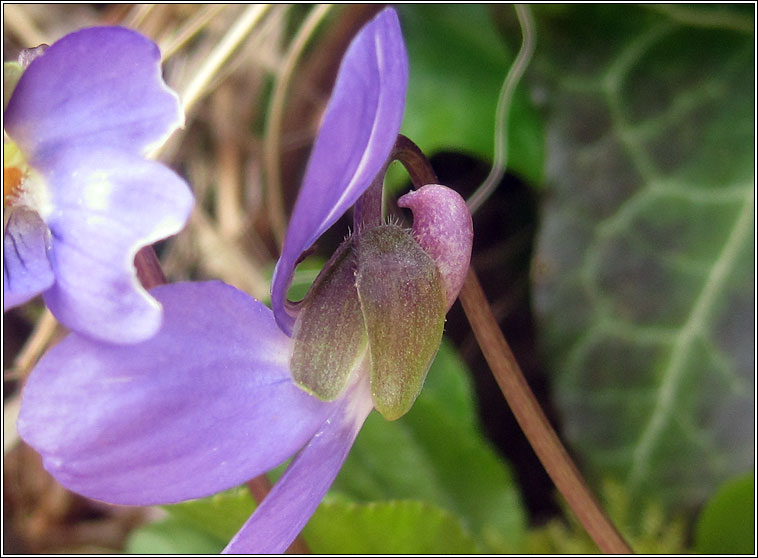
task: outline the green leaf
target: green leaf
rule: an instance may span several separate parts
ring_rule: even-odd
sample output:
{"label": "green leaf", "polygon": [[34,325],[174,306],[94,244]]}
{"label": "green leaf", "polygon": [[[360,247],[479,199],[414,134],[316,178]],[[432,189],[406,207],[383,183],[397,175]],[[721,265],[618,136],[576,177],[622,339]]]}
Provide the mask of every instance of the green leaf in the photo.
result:
{"label": "green leaf", "polygon": [[253,512],[256,505],[249,492],[245,487],[239,487],[202,499],[193,500],[164,507],[172,517],[210,536],[223,541],[225,545],[236,533]]}
{"label": "green leaf", "polygon": [[478,418],[470,372],[465,363],[456,351],[454,346],[443,337],[443,341],[429,372],[421,397],[425,404],[444,409],[449,419],[468,431],[480,434]]}
{"label": "green leaf", "polygon": [[476,553],[478,549],[470,534],[466,532],[459,520],[445,510],[427,503],[415,501],[397,501],[362,504],[334,500],[324,502],[305,530],[304,534],[311,551],[316,554],[348,553],[353,554],[451,554]]}
{"label": "green leaf", "polygon": [[[311,255],[301,262],[296,269],[288,294],[289,300],[297,301],[304,298],[318,275],[326,263],[322,257],[315,255]],[[268,278],[270,280],[273,274],[273,267]]]}
{"label": "green leaf", "polygon": [[695,550],[702,554],[755,554],[755,479],[752,472],[729,481],[722,485],[708,503],[700,515],[695,532]]}
{"label": "green leaf", "polygon": [[[289,288],[287,298],[293,301],[300,301],[304,298],[325,264],[325,260],[320,256],[316,255],[311,255],[298,264],[294,274],[292,283]],[[264,269],[264,275],[266,280],[270,283],[276,265],[271,264]],[[270,296],[259,299],[264,303],[270,306]]]}
{"label": "green leaf", "polygon": [[[329,495],[319,507],[302,535],[313,553],[471,553],[477,550],[475,541],[455,516],[428,503],[405,501],[361,503],[353,503],[343,495]],[[224,547],[254,511],[255,505],[246,488],[238,488],[211,497],[165,507],[172,517],[167,520],[138,529],[139,535],[129,549],[134,552],[159,553],[203,552],[202,541],[209,541],[217,547],[209,552],[215,553]]]}
{"label": "green leaf", "polygon": [[131,533],[126,545],[126,553],[151,555],[156,554],[191,554],[195,555],[206,554],[217,554],[223,549],[226,543],[222,540],[197,529],[194,524],[171,518],[142,526]]}
{"label": "green leaf", "polygon": [[[501,86],[515,56],[497,33],[488,7],[483,5],[461,4],[431,5],[416,4],[398,6],[409,55],[410,70],[407,100],[402,132],[417,144],[429,156],[442,149],[453,149],[471,153],[486,160],[493,159],[496,107]],[[536,184],[541,181],[544,165],[544,136],[540,119],[523,88],[518,87],[509,114],[508,145],[508,167]]]}
{"label": "green leaf", "polygon": [[525,526],[525,517],[517,486],[507,466],[484,439],[474,418],[471,387],[464,367],[450,347],[444,342],[430,370],[425,387],[411,410],[398,421],[388,422],[375,412],[370,415],[335,483],[334,489],[354,499],[362,502],[393,499],[418,499],[438,506],[460,516],[465,526],[486,549],[496,552],[505,552],[518,550]]}
{"label": "green leaf", "polygon": [[672,10],[644,6],[535,6],[538,23],[540,84],[545,90],[549,145],[548,161],[550,194],[544,209],[534,268],[536,308],[541,330],[542,352],[552,371],[565,434],[594,480],[607,473],[618,479],[635,498],[653,494],[672,508],[693,510],[722,480],[753,466],[753,405],[754,383],[754,45],[752,17],[719,6],[719,18],[706,6]]}

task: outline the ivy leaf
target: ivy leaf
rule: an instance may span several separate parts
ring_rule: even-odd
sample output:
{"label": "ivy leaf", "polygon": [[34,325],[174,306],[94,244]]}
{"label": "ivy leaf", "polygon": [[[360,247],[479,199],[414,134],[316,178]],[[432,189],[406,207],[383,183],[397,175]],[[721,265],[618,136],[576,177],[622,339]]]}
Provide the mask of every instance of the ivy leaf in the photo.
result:
{"label": "ivy leaf", "polygon": [[469,554],[478,552],[476,543],[457,518],[445,510],[427,503],[415,501],[397,501],[366,503],[355,503],[331,499],[322,504],[304,531],[304,535],[312,552],[316,554],[334,554],[338,553],[361,554]]}
{"label": "ivy leaf", "polygon": [[[495,29],[489,8],[485,5],[461,4],[429,5],[416,4],[398,6],[409,56],[410,70],[407,98],[402,133],[412,139],[429,156],[442,149],[457,149],[487,160],[493,159],[496,110],[500,89],[515,56],[507,47]],[[516,91],[509,113],[508,140],[508,165],[511,170],[536,183],[541,181],[544,164],[544,134],[538,114],[522,87]]]}
{"label": "ivy leaf", "polygon": [[335,483],[334,489],[352,499],[363,502],[397,499],[415,499],[434,504],[462,518],[464,525],[486,549],[497,552],[517,551],[525,530],[525,517],[517,485],[508,467],[482,436],[475,418],[471,387],[463,364],[449,345],[444,342],[428,375],[426,385],[409,413],[397,421],[387,422],[376,413],[370,415]]}
{"label": "ivy leaf", "polygon": [[543,353],[555,377],[555,389],[567,438],[596,482],[603,474],[616,478],[636,497],[656,496],[672,508],[694,510],[722,480],[753,467],[754,349],[754,35],[752,12],[705,6],[645,7],[629,6],[537,6],[540,79],[532,84],[544,92],[548,132],[548,192],[534,266],[535,302],[541,328]]}

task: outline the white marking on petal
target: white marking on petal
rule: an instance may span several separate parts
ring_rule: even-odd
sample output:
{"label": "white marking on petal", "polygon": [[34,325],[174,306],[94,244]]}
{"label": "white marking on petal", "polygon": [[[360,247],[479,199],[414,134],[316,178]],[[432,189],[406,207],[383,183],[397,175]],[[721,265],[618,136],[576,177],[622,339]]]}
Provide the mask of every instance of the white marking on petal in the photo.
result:
{"label": "white marking on petal", "polygon": [[43,220],[53,212],[54,206],[47,183],[42,175],[30,167],[28,173],[23,182],[19,191],[17,202],[13,205],[20,205],[36,211],[41,216]]}
{"label": "white marking on petal", "polygon": [[109,178],[109,173],[104,171],[93,171],[83,191],[85,205],[89,209],[97,211],[103,211],[109,208],[110,196],[113,190],[113,184]]}

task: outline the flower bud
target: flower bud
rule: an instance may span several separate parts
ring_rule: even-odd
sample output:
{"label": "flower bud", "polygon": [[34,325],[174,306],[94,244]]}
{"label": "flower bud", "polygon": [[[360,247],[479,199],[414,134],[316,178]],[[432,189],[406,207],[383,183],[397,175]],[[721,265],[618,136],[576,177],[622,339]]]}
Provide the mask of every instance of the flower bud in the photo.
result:
{"label": "flower bud", "polygon": [[361,231],[344,242],[326,265],[301,304],[293,331],[294,347],[290,365],[295,382],[307,391],[324,400],[334,400],[344,391],[351,373],[361,367],[368,369],[372,399],[375,407],[386,419],[393,420],[402,416],[410,409],[421,390],[429,368],[440,346],[446,312],[457,297],[469,265],[473,235],[471,217],[465,203],[457,193],[443,186],[428,185],[401,198],[399,204],[414,211],[413,233],[396,225],[383,225]]}
{"label": "flower bud", "polygon": [[469,266],[473,240],[473,227],[471,215],[462,197],[453,190],[442,185],[430,184],[399,198],[398,205],[410,209],[413,213],[413,236],[426,253],[434,259],[440,272],[445,288],[445,295],[448,309],[452,306],[462,286]]}

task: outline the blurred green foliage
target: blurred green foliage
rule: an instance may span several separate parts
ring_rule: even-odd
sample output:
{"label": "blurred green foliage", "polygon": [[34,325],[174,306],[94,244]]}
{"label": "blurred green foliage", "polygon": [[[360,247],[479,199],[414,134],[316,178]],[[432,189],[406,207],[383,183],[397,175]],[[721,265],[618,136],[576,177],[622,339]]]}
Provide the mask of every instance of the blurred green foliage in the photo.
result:
{"label": "blurred green foliage", "polygon": [[756,550],[755,545],[755,479],[752,473],[731,479],[723,484],[709,501],[698,518],[695,534],[695,551],[704,554],[754,554]]}
{"label": "blurred green foliage", "polygon": [[[498,34],[492,17],[491,6],[479,4],[461,4],[431,5],[416,4],[399,6],[399,13],[410,59],[410,71],[407,100],[402,132],[416,143],[429,156],[442,149],[458,150],[487,160],[492,158],[496,125],[494,116],[502,83],[516,53]],[[509,112],[508,145],[508,162],[513,172],[536,184],[540,183],[544,174],[545,149],[543,127],[538,113],[523,87],[517,90]]]}
{"label": "blurred green foliage", "polygon": [[153,523],[147,524],[132,532],[128,540],[125,551],[129,554],[212,554],[219,553],[223,548],[225,543],[192,524],[178,519],[169,518]]}
{"label": "blurred green foliage", "polygon": [[[681,515],[673,515],[666,512],[658,501],[647,500],[641,505],[619,484],[607,480],[598,494],[605,501],[606,512],[634,551],[638,554],[683,554],[688,552],[686,519]],[[596,554],[600,551],[571,510],[564,504],[564,516],[550,520],[546,525],[530,529],[525,542],[523,552],[529,554]]]}

